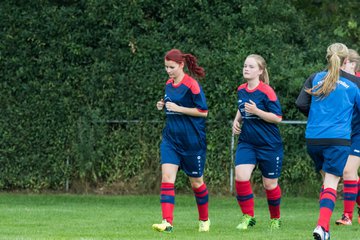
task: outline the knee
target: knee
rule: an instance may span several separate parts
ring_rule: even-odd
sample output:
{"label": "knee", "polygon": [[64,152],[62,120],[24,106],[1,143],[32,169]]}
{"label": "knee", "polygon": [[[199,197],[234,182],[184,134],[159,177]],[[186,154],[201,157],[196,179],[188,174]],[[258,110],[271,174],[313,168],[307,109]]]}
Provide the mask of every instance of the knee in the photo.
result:
{"label": "knee", "polygon": [[175,176],[174,176],[171,174],[162,174],[162,182],[169,183],[174,183],[175,181]]}
{"label": "knee", "polygon": [[356,180],[358,176],[357,175],[357,171],[354,171],[348,168],[345,168],[343,174],[343,179],[348,180]]}
{"label": "knee", "polygon": [[276,188],[278,184],[277,180],[270,180],[266,181],[263,181],[263,187],[267,190],[271,190]]}
{"label": "knee", "polygon": [[204,183],[199,184],[201,183],[192,183],[191,185],[193,189],[196,189],[202,186],[203,184]]}
{"label": "knee", "polygon": [[204,183],[202,178],[197,178],[199,179],[192,179],[190,180],[191,184],[191,187],[194,189],[196,189],[202,186]]}
{"label": "knee", "polygon": [[251,172],[250,174],[246,173],[247,174],[241,173],[237,173],[236,171],[235,176],[235,180],[238,181],[249,181],[251,177]]}

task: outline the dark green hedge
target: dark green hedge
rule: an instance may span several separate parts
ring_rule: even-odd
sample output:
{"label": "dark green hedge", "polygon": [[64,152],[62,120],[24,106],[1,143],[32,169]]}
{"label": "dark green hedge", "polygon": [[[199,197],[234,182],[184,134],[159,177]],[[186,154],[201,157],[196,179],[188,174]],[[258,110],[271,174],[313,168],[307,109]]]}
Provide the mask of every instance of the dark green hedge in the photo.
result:
{"label": "dark green hedge", "polygon": [[[70,190],[81,192],[96,189],[103,192],[157,192],[160,179],[159,154],[159,145],[164,116],[155,109],[155,103],[163,94],[164,84],[167,78],[163,65],[164,52],[172,48],[178,48],[196,55],[208,74],[202,84],[209,104],[208,145],[206,180],[212,191],[228,192],[231,157],[231,121],[236,113],[236,88],[242,81],[242,65],[245,57],[252,53],[261,54],[267,60],[271,78],[270,82],[279,96],[283,109],[285,120],[305,120],[294,107],[294,102],[303,82],[310,73],[325,68],[325,49],[331,42],[344,42],[350,47],[358,49],[359,35],[359,15],[354,11],[359,8],[357,1],[352,2],[311,0],[303,1],[208,0],[158,1],[146,0],[30,1],[15,1],[5,0],[0,2],[0,77],[0,101],[1,105],[0,124],[0,188],[6,190],[28,189],[32,191],[53,190],[64,190],[69,179]],[[281,179],[284,191],[296,194],[307,194],[315,192],[318,181],[305,150],[302,125],[280,125],[285,145],[284,171]],[[184,175],[180,174],[177,183],[178,190],[188,190],[188,182]],[[254,177],[259,183],[259,172]]]}

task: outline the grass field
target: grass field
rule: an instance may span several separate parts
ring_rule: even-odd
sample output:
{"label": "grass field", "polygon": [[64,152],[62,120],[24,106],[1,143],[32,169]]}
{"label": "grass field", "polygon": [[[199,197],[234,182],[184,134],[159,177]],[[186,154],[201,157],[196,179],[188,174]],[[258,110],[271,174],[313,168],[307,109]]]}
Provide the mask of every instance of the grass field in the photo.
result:
{"label": "grass field", "polygon": [[[216,239],[262,239],[281,240],[312,239],[312,231],[315,226],[318,215],[318,204],[317,199],[298,198],[282,198],[282,227],[280,231],[272,232],[268,231],[268,212],[265,198],[255,198],[257,225],[244,233],[236,229],[241,213],[234,197],[220,197],[210,196],[210,217],[212,224],[210,233],[197,233],[197,212],[194,197],[190,195],[177,194],[176,199],[174,226],[174,232],[170,234],[157,233],[151,229],[151,225],[161,221],[161,214],[159,200],[159,196],[106,196],[84,195],[31,195],[2,193],[0,197],[0,239],[22,239],[77,239],[81,240],[90,239]],[[336,218],[341,215],[342,202],[338,200],[331,223],[331,239],[352,240],[360,240],[360,225],[355,221],[352,227],[340,227],[333,224]]]}

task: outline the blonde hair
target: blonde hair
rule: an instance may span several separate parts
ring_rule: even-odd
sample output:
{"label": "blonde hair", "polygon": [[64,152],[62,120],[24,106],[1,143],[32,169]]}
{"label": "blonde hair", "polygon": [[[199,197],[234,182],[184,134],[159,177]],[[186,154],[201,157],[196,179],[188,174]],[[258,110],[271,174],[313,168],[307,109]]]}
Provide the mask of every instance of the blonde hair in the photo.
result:
{"label": "blonde hair", "polygon": [[315,86],[310,89],[306,89],[305,91],[310,94],[316,96],[325,97],[329,95],[331,91],[333,91],[336,87],[337,82],[340,76],[340,69],[345,60],[349,56],[349,51],[345,44],[339,43],[335,43],[330,45],[327,49],[327,53],[326,58],[328,62],[328,68],[327,66],[328,71],[323,79],[319,84]]}
{"label": "blonde hair", "polygon": [[262,56],[255,54],[250,54],[252,55],[248,55],[247,58],[254,58],[257,63],[260,69],[264,71],[263,72],[259,77],[260,80],[269,85],[269,75],[267,69],[267,65],[264,58]]}
{"label": "blonde hair", "polygon": [[349,49],[349,54],[348,59],[350,62],[354,62],[355,64],[355,72],[359,72],[360,70],[360,57],[358,53],[358,52],[353,49]]}

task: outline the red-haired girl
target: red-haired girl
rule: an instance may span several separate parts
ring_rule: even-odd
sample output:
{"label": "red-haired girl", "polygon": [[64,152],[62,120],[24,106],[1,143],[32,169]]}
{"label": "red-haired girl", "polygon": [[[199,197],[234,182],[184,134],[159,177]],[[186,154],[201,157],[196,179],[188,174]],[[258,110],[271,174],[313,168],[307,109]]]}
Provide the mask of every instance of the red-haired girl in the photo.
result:
{"label": "red-haired girl", "polygon": [[[162,211],[162,223],[152,225],[153,229],[160,232],[172,232],[173,228],[173,214],[175,202],[175,190],[174,185],[178,170],[182,169],[189,178],[196,199],[199,215],[199,232],[205,232],[209,231],[210,223],[208,216],[208,191],[203,179],[203,175],[206,158],[206,143],[205,120],[208,114],[208,109],[204,93],[200,85],[193,77],[204,77],[205,73],[203,68],[197,65],[197,61],[196,57],[190,54],[186,54],[177,49],[173,49],[165,54],[165,69],[170,78],[166,83],[164,98],[157,102],[156,106],[159,111],[165,108],[166,120],[166,125],[163,131],[162,140],[160,148],[162,175],[161,188],[161,196],[160,200]],[[191,74],[189,75],[184,72],[185,65]]]}

